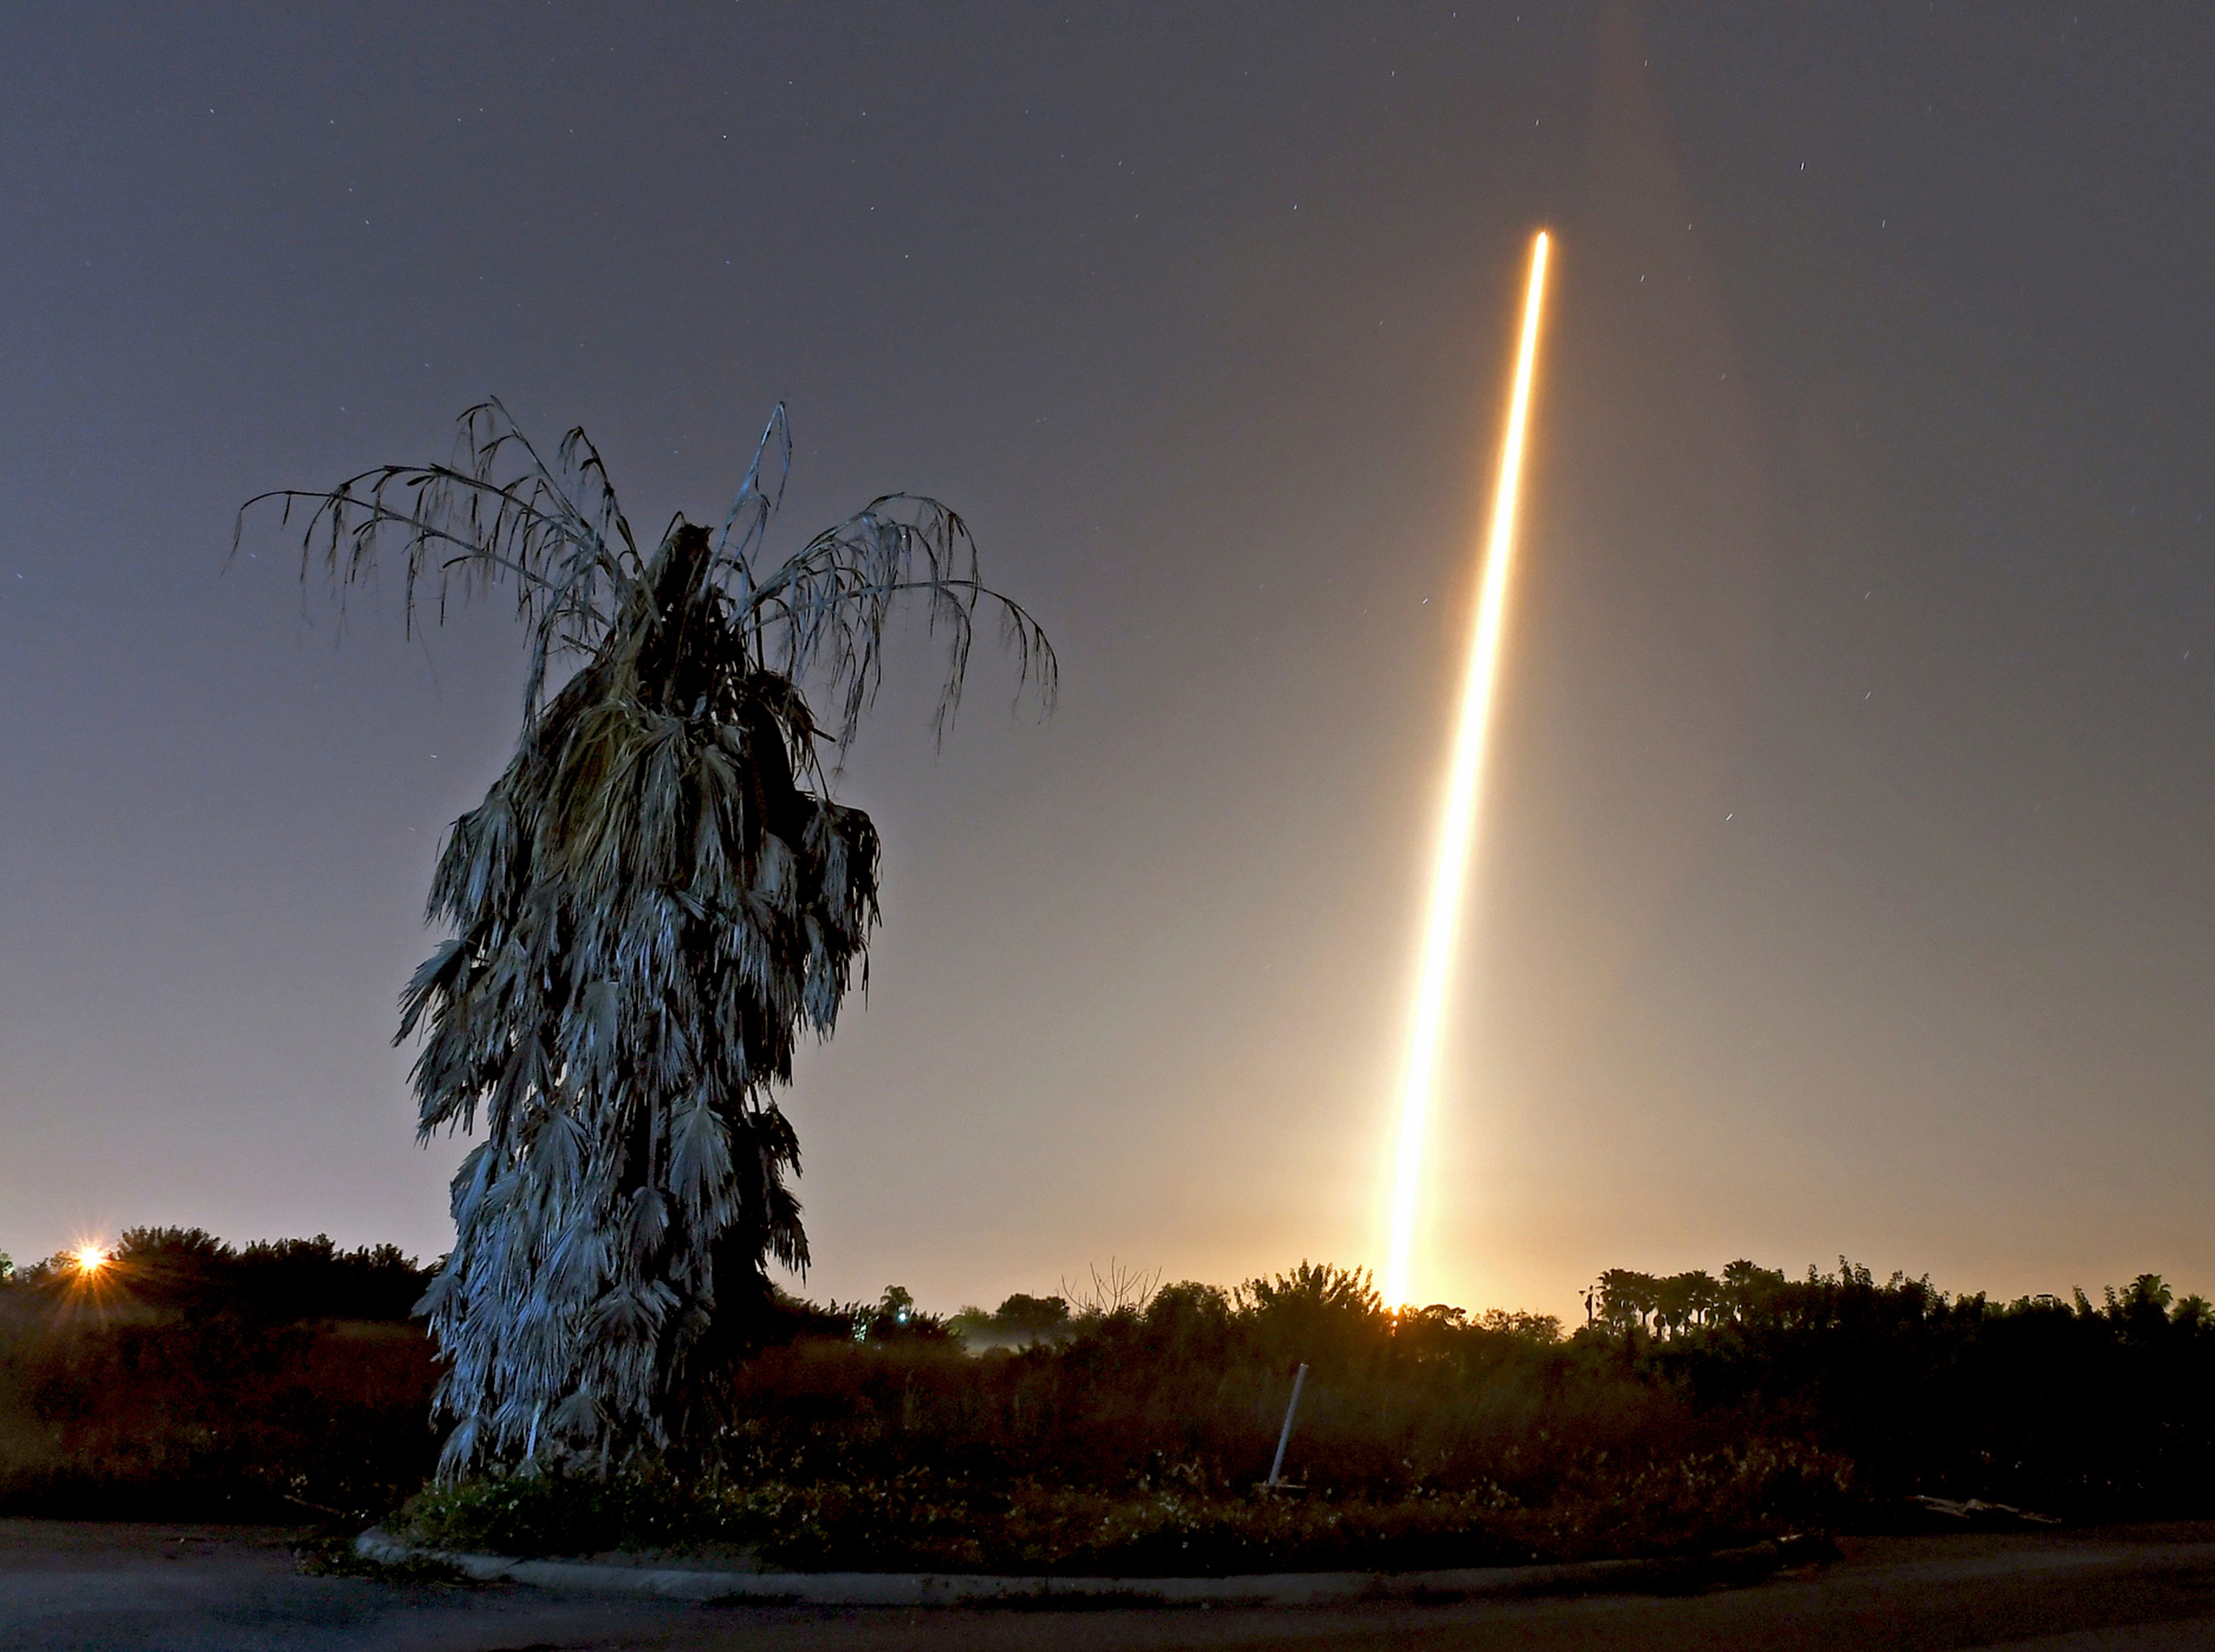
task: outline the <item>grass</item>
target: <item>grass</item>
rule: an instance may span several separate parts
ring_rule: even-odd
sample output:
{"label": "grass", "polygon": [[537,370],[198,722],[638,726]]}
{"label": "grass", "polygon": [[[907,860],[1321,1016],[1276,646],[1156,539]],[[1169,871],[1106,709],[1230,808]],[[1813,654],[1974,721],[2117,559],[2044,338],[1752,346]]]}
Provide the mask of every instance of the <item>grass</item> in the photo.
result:
{"label": "grass", "polygon": [[1106,1492],[1036,1483],[986,1486],[918,1473],[884,1480],[685,1483],[652,1470],[601,1478],[547,1473],[496,1475],[424,1491],[393,1522],[396,1533],[428,1547],[517,1555],[580,1555],[633,1548],[748,1561],[769,1570],[912,1570],[1069,1575],[1218,1575],[1289,1569],[1424,1569],[1660,1555],[1697,1555],[1806,1525],[1782,1514],[1819,1513],[1830,1503],[1824,1470],[1760,1453],[1679,1465],[1679,1471],[1586,1487],[1538,1510],[1519,1506],[1502,1492],[1416,1492],[1388,1498],[1222,1492],[1192,1484],[1187,1476]]}

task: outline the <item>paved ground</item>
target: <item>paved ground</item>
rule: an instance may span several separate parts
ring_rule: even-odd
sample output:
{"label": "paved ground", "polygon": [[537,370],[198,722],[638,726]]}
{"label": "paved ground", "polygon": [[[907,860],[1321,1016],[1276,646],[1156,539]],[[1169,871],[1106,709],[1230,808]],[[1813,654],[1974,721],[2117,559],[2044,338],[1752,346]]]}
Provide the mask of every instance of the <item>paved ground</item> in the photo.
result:
{"label": "paved ground", "polygon": [[304,1576],[293,1569],[285,1533],[266,1530],[0,1520],[0,1650],[13,1652],[248,1652],[371,1649],[377,1652],[565,1652],[568,1649],[827,1649],[831,1652],[946,1648],[960,1652],[1137,1652],[1152,1648],[1515,1649],[1519,1652],[1568,1652],[1572,1649],[1954,1649],[2003,1646],[2028,1652],[2215,1652],[2215,1523],[2053,1535],[1959,1536],[1850,1542],[1844,1561],[1746,1588],[1678,1599],[1610,1598],[1298,1611],[811,1611],[721,1608],[568,1597],[525,1588],[470,1589]]}

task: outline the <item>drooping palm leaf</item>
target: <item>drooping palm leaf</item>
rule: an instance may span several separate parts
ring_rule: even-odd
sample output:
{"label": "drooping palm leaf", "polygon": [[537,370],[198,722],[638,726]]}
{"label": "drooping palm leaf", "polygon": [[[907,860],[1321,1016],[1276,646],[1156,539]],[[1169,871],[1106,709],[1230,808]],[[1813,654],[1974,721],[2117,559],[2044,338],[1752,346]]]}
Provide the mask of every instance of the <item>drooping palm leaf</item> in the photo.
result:
{"label": "drooping palm leaf", "polygon": [[948,639],[939,727],[957,706],[979,603],[999,610],[1024,683],[1051,702],[1055,659],[1035,622],[978,580],[974,545],[958,516],[930,499],[888,494],[770,565],[764,547],[791,454],[782,408],[771,420],[721,536],[678,519],[653,556],[641,558],[596,449],[575,429],[548,465],[495,402],[464,413],[457,459],[448,465],[378,467],[325,492],[262,495],[306,511],[302,577],[321,568],[343,599],[396,537],[405,562],[406,615],[507,587],[532,639],[518,749],[482,804],[453,825],[435,872],[426,917],[452,930],[402,994],[402,1040],[418,1035],[419,1133],[484,1129],[454,1180],[455,1249],[422,1305],[450,1364],[439,1402],[454,1423],[445,1461],[622,1453],[668,1441],[672,1389],[721,1305],[759,1289],[766,1259],[804,1268],[807,1243],[787,1178],[799,1169],[797,1138],[774,1101],[803,1033],[827,1037],[877,915],[878,837],[868,817],[825,796],[805,684],[838,705],[842,742],[876,691],[886,629],[901,599],[916,595]]}

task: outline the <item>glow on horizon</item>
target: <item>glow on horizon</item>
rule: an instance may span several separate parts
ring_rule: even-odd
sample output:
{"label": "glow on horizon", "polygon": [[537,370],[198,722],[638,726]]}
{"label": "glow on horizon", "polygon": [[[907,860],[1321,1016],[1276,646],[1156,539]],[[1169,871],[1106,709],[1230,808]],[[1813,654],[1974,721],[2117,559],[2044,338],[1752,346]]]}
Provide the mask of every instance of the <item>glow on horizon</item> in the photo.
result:
{"label": "glow on horizon", "polygon": [[1384,1296],[1388,1307],[1407,1306],[1425,1144],[1445,1030],[1445,1014],[1475,840],[1495,682],[1503,636],[1518,494],[1549,247],[1549,236],[1541,230],[1533,242],[1514,377],[1484,556],[1474,637],[1470,647],[1448,773],[1401,1084]]}

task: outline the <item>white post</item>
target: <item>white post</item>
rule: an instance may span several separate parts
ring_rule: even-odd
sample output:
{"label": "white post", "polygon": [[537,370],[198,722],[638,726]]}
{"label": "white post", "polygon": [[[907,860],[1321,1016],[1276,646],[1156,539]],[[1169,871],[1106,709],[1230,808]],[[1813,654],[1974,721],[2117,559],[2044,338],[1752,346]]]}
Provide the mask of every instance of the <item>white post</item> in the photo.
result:
{"label": "white post", "polygon": [[1279,1483],[1283,1464],[1304,1382],[1309,1368],[1305,1362],[1298,1366],[1293,1390],[1282,1428],[1267,1485],[1273,1489]]}

